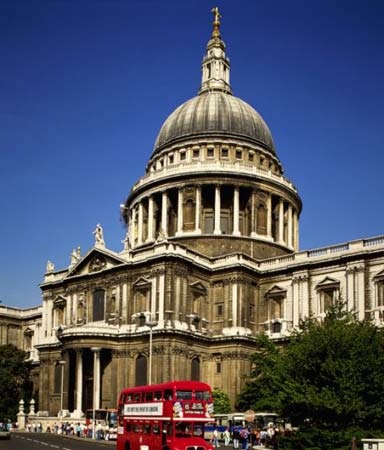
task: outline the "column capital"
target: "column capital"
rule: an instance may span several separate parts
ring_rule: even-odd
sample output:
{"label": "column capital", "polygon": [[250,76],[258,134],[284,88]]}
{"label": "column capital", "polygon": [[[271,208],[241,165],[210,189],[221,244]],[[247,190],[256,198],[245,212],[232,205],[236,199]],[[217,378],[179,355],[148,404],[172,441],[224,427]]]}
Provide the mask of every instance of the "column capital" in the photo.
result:
{"label": "column capital", "polygon": [[100,353],[102,349],[101,347],[91,347],[90,350],[95,353]]}

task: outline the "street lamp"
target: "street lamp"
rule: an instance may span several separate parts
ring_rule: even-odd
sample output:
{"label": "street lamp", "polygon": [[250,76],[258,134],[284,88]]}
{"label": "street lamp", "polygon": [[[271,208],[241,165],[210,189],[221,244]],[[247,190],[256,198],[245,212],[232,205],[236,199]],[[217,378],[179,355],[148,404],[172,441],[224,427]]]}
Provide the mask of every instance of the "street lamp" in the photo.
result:
{"label": "street lamp", "polygon": [[148,380],[148,384],[151,385],[152,383],[152,330],[157,324],[157,322],[155,321],[146,321],[145,324],[146,325],[148,326],[150,330],[149,341],[149,367]]}
{"label": "street lamp", "polygon": [[63,415],[63,403],[64,385],[64,367],[66,363],[66,361],[64,360],[60,360],[59,363],[61,366],[61,382],[60,401],[60,411],[62,417]]}

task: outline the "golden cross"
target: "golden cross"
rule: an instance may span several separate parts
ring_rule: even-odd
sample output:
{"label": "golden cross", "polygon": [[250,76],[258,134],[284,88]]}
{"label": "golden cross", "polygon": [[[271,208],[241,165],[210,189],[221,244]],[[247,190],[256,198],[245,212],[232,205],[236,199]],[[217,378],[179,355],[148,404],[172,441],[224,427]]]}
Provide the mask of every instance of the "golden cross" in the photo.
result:
{"label": "golden cross", "polygon": [[212,37],[220,37],[220,29],[219,31],[220,23],[220,18],[222,18],[222,16],[220,15],[218,7],[215,7],[211,9],[211,12],[214,13],[214,20],[213,24],[214,26],[212,34]]}

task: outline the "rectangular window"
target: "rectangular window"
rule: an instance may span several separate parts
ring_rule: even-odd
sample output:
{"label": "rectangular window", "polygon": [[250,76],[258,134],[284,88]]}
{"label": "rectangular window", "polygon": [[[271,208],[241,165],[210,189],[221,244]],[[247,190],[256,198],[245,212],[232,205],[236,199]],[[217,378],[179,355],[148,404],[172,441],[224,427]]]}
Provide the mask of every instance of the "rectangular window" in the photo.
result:
{"label": "rectangular window", "polygon": [[162,398],[162,391],[155,391],[154,396],[154,400],[157,401],[161,400]]}
{"label": "rectangular window", "polygon": [[240,150],[236,150],[236,159],[240,159],[241,161],[242,157],[242,151]]}
{"label": "rectangular window", "polygon": [[180,159],[181,161],[186,159],[186,152],[184,151],[182,152],[180,152]]}
{"label": "rectangular window", "polygon": [[200,150],[198,149],[193,149],[193,158],[199,158],[200,152]]}
{"label": "rectangular window", "polygon": [[192,391],[183,391],[177,390],[176,393],[176,399],[183,400],[192,400]]}
{"label": "rectangular window", "polygon": [[213,147],[209,147],[208,149],[207,147],[207,158],[214,158],[214,149]]}
{"label": "rectangular window", "polygon": [[216,364],[216,373],[221,373],[221,364],[222,363],[218,362]]}
{"label": "rectangular window", "polygon": [[134,399],[132,399],[136,402],[140,402],[141,400],[141,395],[140,393],[136,393],[135,395],[134,393]]}
{"label": "rectangular window", "polygon": [[248,158],[249,161],[252,162],[254,161],[254,153],[249,153]]}
{"label": "rectangular window", "polygon": [[223,314],[223,304],[219,304],[217,305],[216,306],[216,317],[218,318],[222,318]]}
{"label": "rectangular window", "polygon": [[149,424],[144,424],[143,430],[143,434],[150,434],[151,432],[151,425]]}
{"label": "rectangular window", "polygon": [[168,389],[164,391],[164,400],[172,400],[173,398],[173,391],[169,389]]}
{"label": "rectangular window", "polygon": [[152,401],[153,399],[153,393],[151,392],[146,392],[145,395],[145,401]]}
{"label": "rectangular window", "polygon": [[153,424],[152,429],[152,433],[155,434],[160,434],[160,425],[158,424]]}
{"label": "rectangular window", "polygon": [[221,151],[221,157],[226,158],[228,158],[229,153],[228,148],[222,148]]}
{"label": "rectangular window", "polygon": [[173,164],[174,162],[174,156],[173,155],[169,155],[169,164]]}

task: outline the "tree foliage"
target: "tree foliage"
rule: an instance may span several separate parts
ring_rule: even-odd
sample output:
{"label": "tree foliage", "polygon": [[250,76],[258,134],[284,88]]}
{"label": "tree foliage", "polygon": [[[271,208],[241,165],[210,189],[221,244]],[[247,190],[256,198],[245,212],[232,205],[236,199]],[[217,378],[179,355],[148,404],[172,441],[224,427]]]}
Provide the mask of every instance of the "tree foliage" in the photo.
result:
{"label": "tree foliage", "polygon": [[214,405],[214,410],[216,414],[226,414],[231,412],[231,407],[230,400],[228,396],[224,391],[217,389],[213,389],[212,393],[213,397]]}
{"label": "tree foliage", "polygon": [[302,323],[300,331],[294,334],[289,344],[281,350],[264,336],[256,341],[256,352],[253,356],[253,369],[245,388],[239,399],[239,407],[243,410],[250,407],[255,410],[264,410],[275,411],[286,417],[290,417],[294,424],[301,426],[309,423],[313,427],[329,431],[343,430],[353,427],[367,430],[384,429],[384,398],[382,394],[384,390],[384,332],[367,321],[359,322],[352,314],[345,312],[342,304],[338,304],[329,310],[323,322],[309,319]]}
{"label": "tree foliage", "polygon": [[25,361],[27,356],[26,352],[22,351],[11,345],[4,345],[0,347],[0,420],[15,420],[19,404],[19,400],[23,398],[27,403],[30,399],[32,387],[29,377],[30,369],[30,364]]}

